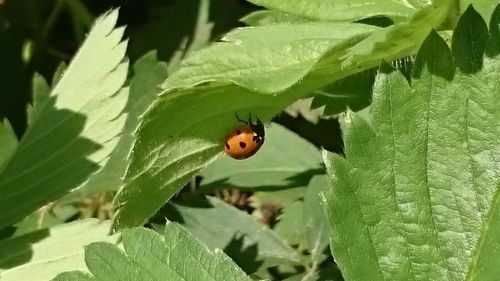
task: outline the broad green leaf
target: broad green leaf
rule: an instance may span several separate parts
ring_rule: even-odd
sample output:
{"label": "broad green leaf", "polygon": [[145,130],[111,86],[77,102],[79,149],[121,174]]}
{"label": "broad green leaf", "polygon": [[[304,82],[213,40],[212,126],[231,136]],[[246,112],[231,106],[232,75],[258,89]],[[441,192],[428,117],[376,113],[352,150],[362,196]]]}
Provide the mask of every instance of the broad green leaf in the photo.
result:
{"label": "broad green leaf", "polygon": [[276,0],[247,0],[253,3],[273,10],[277,10],[295,15],[322,21],[352,21],[379,16],[386,16],[396,18],[408,18],[420,8],[425,5],[430,3],[430,1],[422,0],[409,0],[411,1],[397,0],[393,1],[387,0],[372,1],[362,0],[339,0],[335,1],[327,0],[307,0],[309,1],[293,0],[284,1]]}
{"label": "broad green leaf", "polygon": [[252,13],[248,15],[241,19],[241,21],[248,25],[255,26],[275,24],[284,23],[299,23],[312,22],[308,19],[303,17],[281,12],[274,10],[260,10]]}
{"label": "broad green leaf", "polygon": [[116,246],[106,243],[95,243],[86,247],[85,258],[88,267],[93,276],[75,272],[61,274],[53,280],[57,281],[65,280],[69,281],[92,280],[132,280],[136,281],[147,280],[183,280],[188,281],[211,280],[215,281],[226,280],[230,281],[251,280],[242,270],[221,251],[217,249],[212,251],[176,224],[168,222],[163,237],[151,230],[140,228],[125,230],[122,235],[125,252],[120,251]]}
{"label": "broad green leaf", "polygon": [[127,75],[128,64],[123,61],[127,42],[122,42],[123,28],[113,29],[119,13],[115,10],[99,18],[62,78],[53,89],[49,99],[42,105],[44,109],[32,108],[38,113],[36,119],[22,139],[14,155],[8,163],[0,176],[0,229],[15,222],[49,202],[58,198],[82,184],[88,177],[102,166],[116,144],[126,117],[122,112],[128,97],[128,89],[121,89]]}
{"label": "broad green leaf", "polygon": [[[124,186],[116,199],[120,206],[115,218],[115,228],[142,224],[152,215],[198,172],[214,160],[222,151],[225,136],[238,125],[235,115],[246,116],[250,113],[266,122],[292,102],[309,95],[312,91],[352,74],[377,66],[385,55],[409,55],[398,49],[399,39],[413,36],[414,25],[409,25],[408,30],[401,27],[396,41],[388,50],[376,49],[378,59],[374,60],[361,56],[353,56],[351,48],[369,33],[380,29],[360,24],[328,23],[299,24],[284,24],[235,30],[228,35],[225,42],[221,42],[195,53],[185,61],[184,65],[164,83],[165,94],[153,104],[145,115],[139,128]],[[421,23],[423,29],[432,27],[444,18],[448,10],[448,3],[440,4],[434,9],[430,8],[418,14],[418,19],[411,24]],[[344,58],[350,61],[343,67]]]}
{"label": "broad green leaf", "polygon": [[0,153],[0,173],[8,162],[14,153],[18,145],[18,140],[16,135],[12,127],[6,118],[0,124],[0,148],[1,146]]}
{"label": "broad green leaf", "polygon": [[[256,155],[245,161],[241,161],[235,160],[229,157],[221,157],[201,172],[201,176],[203,177],[202,186],[206,187],[211,185],[217,188],[226,187],[255,188],[261,189],[294,187],[306,185],[311,177],[315,174],[322,172],[321,154],[318,149],[308,142],[287,129],[276,123],[272,123],[266,130],[266,138],[265,143]],[[283,153],[287,151],[294,151],[294,153]]]}
{"label": "broad green leaf", "polygon": [[0,244],[0,279],[7,281],[46,281],[50,280],[60,273],[69,270],[86,270],[84,259],[84,246],[94,242],[104,241],[116,244],[118,239],[117,235],[109,236],[110,222],[102,222],[95,219],[88,219],[57,226],[33,232],[20,236],[1,241]]}
{"label": "broad green leaf", "polygon": [[[328,201],[328,211],[331,228],[331,243],[333,256],[347,280],[496,280],[500,271],[498,265],[498,247],[500,234],[497,221],[498,191],[500,180],[500,96],[499,79],[500,59],[497,52],[492,56],[484,56],[485,49],[489,46],[498,50],[498,45],[489,45],[486,26],[481,16],[469,8],[460,20],[454,33],[452,53],[444,41],[434,31],[429,35],[419,52],[411,85],[400,73],[380,74],[375,83],[372,126],[350,111],[346,116],[344,134],[346,159],[325,153],[325,159],[334,186]],[[492,32],[490,42],[498,42],[498,33]],[[500,18],[496,15],[492,26],[498,26]]]}
{"label": "broad green leaf", "polygon": [[174,204],[160,214],[168,218],[178,222],[195,237],[201,240],[211,249],[221,249],[239,265],[246,273],[252,273],[262,268],[266,268],[286,263],[298,263],[299,261],[296,253],[276,232],[257,221],[253,217],[229,204],[215,197],[206,197],[206,198],[195,200],[191,198],[184,203]]}
{"label": "broad green leaf", "polygon": [[326,203],[324,199],[325,195],[324,194],[331,189],[331,184],[326,175],[317,175],[311,179],[304,196],[303,217],[305,236],[307,239],[309,249],[311,254],[311,258],[314,264],[317,265],[322,262],[325,258],[323,254],[329,243],[329,224],[325,213]]}
{"label": "broad green leaf", "polygon": [[133,68],[133,75],[130,82],[130,92],[128,101],[124,111],[127,113],[127,119],[118,143],[113,151],[110,155],[106,165],[83,186],[76,191],[74,195],[79,195],[85,197],[99,191],[117,191],[123,184],[123,179],[128,163],[128,159],[134,140],[133,134],[137,128],[140,117],[146,109],[154,100],[158,91],[158,85],[167,77],[167,67],[165,63],[158,62],[156,56],[156,52],[150,52],[136,61]]}
{"label": "broad green leaf", "polygon": [[278,92],[288,88],[308,73],[321,56],[330,49],[344,42],[350,38],[364,37],[378,28],[368,25],[349,23],[327,23],[309,22],[311,23],[280,24],[237,29],[228,34],[219,42],[188,57],[177,72],[173,73],[163,85],[164,89],[170,89],[194,86],[204,82],[215,81],[232,82],[254,91],[270,93]]}

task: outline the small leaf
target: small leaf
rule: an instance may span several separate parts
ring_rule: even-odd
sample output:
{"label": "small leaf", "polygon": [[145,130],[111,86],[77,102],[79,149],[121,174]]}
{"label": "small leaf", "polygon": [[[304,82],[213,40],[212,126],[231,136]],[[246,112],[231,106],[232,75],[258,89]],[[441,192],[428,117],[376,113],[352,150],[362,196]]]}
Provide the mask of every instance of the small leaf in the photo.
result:
{"label": "small leaf", "polygon": [[325,211],[326,205],[325,194],[331,190],[331,184],[326,175],[317,175],[311,179],[306,191],[304,199],[303,216],[304,227],[309,249],[311,253],[311,259],[316,265],[320,263],[324,260],[325,256],[323,253],[329,244],[329,226]]}
{"label": "small leaf", "polygon": [[7,119],[2,121],[4,122],[0,122],[0,148],[1,146],[0,153],[0,173],[11,158],[15,151],[18,145],[18,140],[16,135],[13,129]]}
{"label": "small leaf", "polygon": [[494,13],[495,8],[498,7],[498,1],[492,0],[461,0],[459,1],[460,5],[460,9],[462,13],[466,11],[469,7],[469,5],[473,5],[472,6],[484,19],[487,23],[489,23],[493,13]]}
{"label": "small leaf", "polygon": [[283,237],[288,244],[292,245],[297,246],[301,249],[307,249],[307,242],[304,225],[305,224],[303,215],[304,209],[304,202],[301,200],[297,200],[288,205],[282,209],[281,214],[278,218],[278,222],[275,227],[275,231]]}
{"label": "small leaf", "polygon": [[110,222],[102,222],[95,219],[89,219],[57,226],[51,228],[40,230],[5,240],[0,242],[0,279],[7,281],[49,281],[61,272],[71,270],[85,270],[84,255],[83,246],[98,241],[106,241],[112,243],[116,243],[118,239],[117,235],[109,236]]}
{"label": "small leaf", "polygon": [[248,273],[252,273],[260,269],[287,263],[298,263],[299,261],[296,253],[276,232],[255,220],[252,216],[217,198],[211,197],[207,197],[200,200],[194,200],[191,198],[185,203],[174,204],[161,213],[168,218],[182,223],[183,227],[196,237],[202,241],[211,249],[223,249],[225,253],[238,263],[240,267]]}
{"label": "small leaf", "polygon": [[122,111],[127,100],[128,90],[121,88],[126,78],[128,64],[123,61],[126,48],[126,42],[120,43],[123,33],[123,28],[113,29],[119,14],[115,9],[98,19],[84,43],[61,79],[52,91],[49,100],[43,104],[43,109],[33,108],[36,113],[36,119],[22,139],[15,154],[6,165],[0,177],[0,192],[4,195],[0,196],[0,229],[21,219],[25,216],[51,201],[59,198],[72,189],[78,187],[93,173],[103,166],[109,154],[115,146],[125,121]]}
{"label": "small leaf", "polygon": [[[456,62],[461,71],[465,73],[473,73],[482,69],[483,55],[486,49],[489,37],[488,28],[484,21],[482,20],[480,15],[470,5],[466,12],[468,16],[462,17],[457,24],[456,29],[459,30],[474,30],[474,32],[467,32],[455,33],[452,38],[452,49],[453,55],[457,58]],[[473,45],[474,49],[471,49],[471,45]]]}
{"label": "small leaf", "polygon": [[147,280],[175,280],[196,281],[203,280],[210,281],[229,280],[227,281],[252,280],[240,269],[222,252],[218,249],[211,251],[175,223],[167,223],[163,237],[150,230],[142,228],[125,230],[122,235],[125,252],[110,244],[104,243],[95,243],[86,247],[85,256],[88,267],[94,277],[73,272],[60,274],[54,281],[107,280],[125,281],[132,280],[136,281]]}
{"label": "small leaf", "polygon": [[44,105],[48,102],[50,95],[51,88],[41,74],[35,73],[33,80],[33,104],[28,106],[28,125],[32,125],[36,120],[38,116],[44,109]]}

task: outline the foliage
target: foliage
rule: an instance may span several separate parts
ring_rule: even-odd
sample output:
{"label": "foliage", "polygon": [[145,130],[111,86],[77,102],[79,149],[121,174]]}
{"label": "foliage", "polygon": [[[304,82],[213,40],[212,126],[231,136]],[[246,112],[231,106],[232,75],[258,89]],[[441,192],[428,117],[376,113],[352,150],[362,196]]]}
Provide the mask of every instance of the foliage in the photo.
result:
{"label": "foliage", "polygon": [[[245,281],[251,279],[247,276],[220,250],[210,251],[201,243],[192,237],[179,226],[173,223],[167,223],[164,237],[150,230],[137,228],[124,231],[122,236],[125,253],[109,243],[94,243],[86,247],[85,258],[88,266],[93,276],[80,272],[70,272],[59,275],[54,281],[87,280],[210,280],[216,281],[220,280]],[[184,257],[179,259],[171,257]]]}
{"label": "foliage", "polygon": [[[63,76],[53,88],[49,96],[42,97],[48,93],[36,93],[35,104],[30,111],[30,127],[22,138],[16,150],[6,162],[0,177],[0,189],[4,194],[0,199],[0,228],[6,227],[53,200],[57,199],[72,189],[77,187],[85,181],[102,166],[115,146],[125,121],[125,116],[121,113],[128,97],[128,88],[121,88],[127,76],[128,63],[123,61],[127,43],[120,43],[123,35],[123,28],[113,29],[118,16],[117,11],[113,11],[97,20],[91,32]],[[46,192],[38,192],[41,188],[45,188]]]}
{"label": "foliage", "polygon": [[[498,246],[499,129],[500,9],[496,1],[353,0],[300,0],[142,1],[47,1],[23,0],[0,2],[0,193],[0,280],[372,280],[497,280]],[[243,161],[222,155],[226,136],[240,124],[239,118],[259,118],[265,123],[265,143],[256,155]]]}
{"label": "foliage", "polygon": [[490,38],[484,20],[470,7],[458,22],[453,38],[452,49],[434,31],[430,34],[420,50],[410,83],[398,72],[380,73],[375,84],[371,125],[352,112],[346,113],[344,131],[346,159],[325,153],[334,188],[329,196],[328,213],[330,218],[332,251],[346,279],[353,280],[406,280],[410,279],[435,280],[493,280],[498,273],[498,267],[484,265],[495,262],[498,257],[491,252],[496,248],[490,243],[497,238],[498,179],[498,117],[500,113],[497,82],[499,62],[498,53],[498,14],[492,21]]}

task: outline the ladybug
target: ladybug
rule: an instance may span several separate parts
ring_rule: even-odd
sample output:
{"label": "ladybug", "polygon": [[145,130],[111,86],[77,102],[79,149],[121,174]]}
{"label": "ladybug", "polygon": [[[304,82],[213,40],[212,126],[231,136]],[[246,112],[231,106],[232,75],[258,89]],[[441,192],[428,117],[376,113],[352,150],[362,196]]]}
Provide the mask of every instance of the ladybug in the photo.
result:
{"label": "ladybug", "polygon": [[260,148],[264,142],[265,138],[265,133],[263,124],[260,119],[256,118],[256,124],[252,123],[252,119],[250,114],[248,121],[241,120],[237,115],[237,120],[245,124],[240,126],[230,133],[226,138],[225,146],[224,150],[226,154],[235,159],[245,159],[255,154]]}

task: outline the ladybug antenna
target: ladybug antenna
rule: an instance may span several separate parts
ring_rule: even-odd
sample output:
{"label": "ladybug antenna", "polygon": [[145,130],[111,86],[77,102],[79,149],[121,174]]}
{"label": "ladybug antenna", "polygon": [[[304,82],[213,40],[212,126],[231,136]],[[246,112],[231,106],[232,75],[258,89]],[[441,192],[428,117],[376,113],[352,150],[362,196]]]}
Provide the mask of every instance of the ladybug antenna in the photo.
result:
{"label": "ladybug antenna", "polygon": [[237,113],[236,114],[236,118],[237,120],[246,124],[248,124],[248,122],[243,120],[239,117]]}

